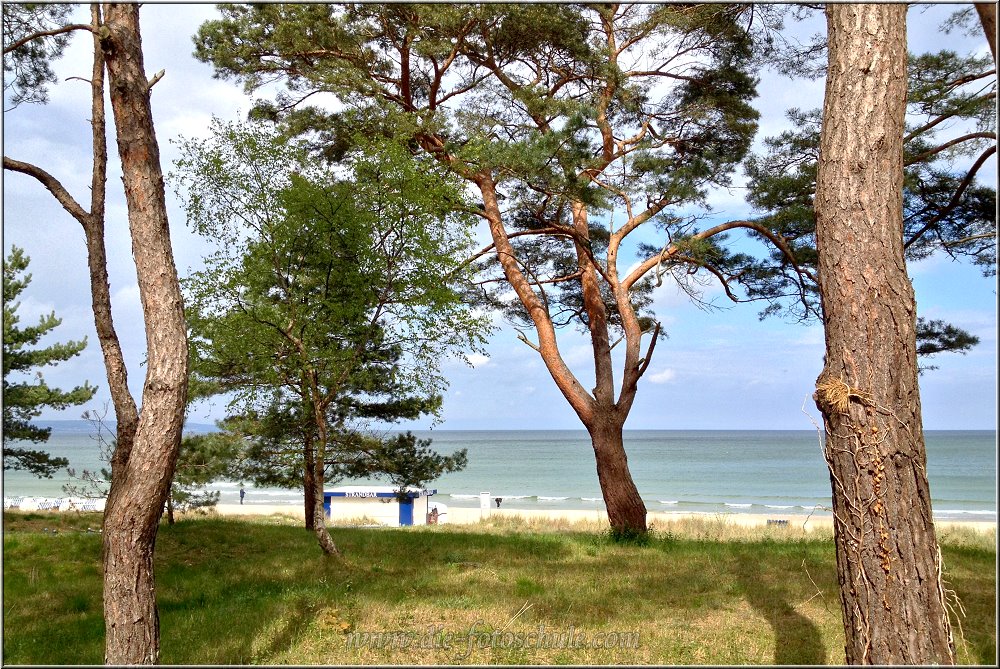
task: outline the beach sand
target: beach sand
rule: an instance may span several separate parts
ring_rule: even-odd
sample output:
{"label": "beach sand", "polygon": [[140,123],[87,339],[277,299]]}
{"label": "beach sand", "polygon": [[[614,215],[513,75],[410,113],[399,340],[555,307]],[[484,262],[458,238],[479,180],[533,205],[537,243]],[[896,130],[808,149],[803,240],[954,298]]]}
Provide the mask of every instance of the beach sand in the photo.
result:
{"label": "beach sand", "polygon": [[[724,513],[701,514],[677,512],[649,512],[647,521],[656,526],[663,526],[675,521],[690,519],[698,519],[723,522],[737,526],[748,527],[766,526],[768,520],[788,520],[788,525],[807,530],[832,529],[832,517],[828,515]],[[484,517],[501,518],[519,517],[529,520],[547,519],[557,522],[596,522],[607,523],[607,515],[605,511],[572,509],[549,510],[543,509],[491,508],[486,514],[478,508],[462,508],[448,507],[448,524],[476,524]],[[247,504],[220,504],[215,508],[220,515],[235,516],[262,516],[279,515],[299,519],[303,518],[303,508],[291,505]],[[960,527],[986,532],[996,529],[996,523],[988,521],[956,521],[945,520],[934,523],[940,529]]]}

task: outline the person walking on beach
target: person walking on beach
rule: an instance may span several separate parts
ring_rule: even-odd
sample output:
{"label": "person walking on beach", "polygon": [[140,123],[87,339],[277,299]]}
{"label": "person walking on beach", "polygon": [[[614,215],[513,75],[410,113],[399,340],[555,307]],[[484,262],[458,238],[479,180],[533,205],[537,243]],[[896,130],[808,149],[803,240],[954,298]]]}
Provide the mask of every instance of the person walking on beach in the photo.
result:
{"label": "person walking on beach", "polygon": [[245,489],[241,486],[239,493],[240,497],[240,504],[243,505],[244,501],[245,494]]}

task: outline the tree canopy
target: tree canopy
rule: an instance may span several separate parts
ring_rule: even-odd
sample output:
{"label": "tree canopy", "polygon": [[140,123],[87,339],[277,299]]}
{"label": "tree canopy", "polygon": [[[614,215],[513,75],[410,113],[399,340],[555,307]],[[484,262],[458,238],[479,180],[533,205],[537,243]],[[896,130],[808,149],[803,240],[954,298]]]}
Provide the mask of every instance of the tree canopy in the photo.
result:
{"label": "tree canopy", "polygon": [[[286,133],[305,136],[321,155],[337,159],[359,128],[369,135],[404,134],[411,152],[434,160],[464,180],[479,197],[479,216],[488,225],[492,243],[477,256],[481,284],[516,325],[535,329],[535,342],[523,331],[520,338],[538,351],[552,378],[593,437],[599,472],[612,523],[645,527],[645,509],[625,465],[620,433],[661,330],[648,310],[648,278],[655,270],[674,271],[682,281],[703,270],[729,283],[752,277],[750,256],[728,253],[717,236],[752,223],[741,221],[702,230],[686,211],[704,205],[708,189],[725,184],[748,150],[756,127],[754,66],[764,44],[760,26],[775,19],[770,9],[744,5],[481,5],[222,5],[223,19],[204,23],[196,39],[196,56],[214,64],[217,75],[241,80],[249,92],[276,80],[285,84],[274,99],[257,102],[255,116],[280,122]],[[590,392],[561,354],[556,330],[571,323],[584,329],[592,338],[595,384]],[[612,348],[622,341],[625,358],[620,374],[615,375]],[[320,104],[324,97],[338,100],[341,108]],[[638,266],[627,258],[639,248]]]}
{"label": "tree canopy", "polygon": [[460,263],[472,248],[467,217],[454,210],[463,201],[460,187],[434,162],[415,160],[405,148],[389,140],[369,142],[336,169],[315,161],[299,143],[288,141],[264,124],[215,124],[210,141],[184,142],[175,178],[192,226],[218,246],[206,260],[206,268],[187,278],[189,318],[197,350],[195,372],[234,393],[229,426],[253,438],[242,456],[245,473],[256,481],[289,483],[298,469],[308,505],[321,508],[323,479],[347,464],[393,475],[381,457],[395,448],[410,463],[424,463],[403,477],[443,471],[465,464],[461,454],[444,459],[432,457],[415,442],[392,440],[377,446],[361,433],[366,421],[393,422],[439,411],[445,381],[440,368],[445,356],[478,350],[489,329],[486,318],[476,314],[457,289],[466,271]]}

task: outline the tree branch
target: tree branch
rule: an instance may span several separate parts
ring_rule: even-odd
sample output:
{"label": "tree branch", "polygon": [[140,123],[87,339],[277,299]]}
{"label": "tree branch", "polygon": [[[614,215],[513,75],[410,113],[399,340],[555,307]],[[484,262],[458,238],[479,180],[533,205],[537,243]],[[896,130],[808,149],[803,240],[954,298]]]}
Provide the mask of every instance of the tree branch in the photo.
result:
{"label": "tree branch", "polygon": [[[959,113],[958,111],[953,111],[952,113],[944,114],[905,135],[903,140],[904,144],[923,133]],[[995,92],[990,92],[980,97],[968,101],[969,105],[997,97]]]}
{"label": "tree branch", "polygon": [[904,244],[904,250],[907,249],[920,239],[923,235],[952,211],[957,205],[967,189],[971,184],[977,172],[989,157],[996,153],[997,149],[995,144],[984,151],[972,166],[946,206],[942,209],[925,224],[920,230],[910,237]]}
{"label": "tree branch", "polygon": [[63,186],[59,180],[49,173],[41,168],[32,164],[19,161],[3,156],[3,168],[34,177],[53,194],[62,207],[83,225],[87,225],[90,215],[75,200]]}
{"label": "tree branch", "polygon": [[[768,239],[775,247],[779,249],[799,275],[815,281],[815,277],[807,270],[800,267],[791,250],[787,245],[784,240],[762,225],[752,221],[741,220],[726,222],[693,235],[694,239],[701,240],[709,238],[727,231],[740,228],[754,231]],[[645,260],[629,274],[622,283],[627,290],[663,260],[675,256],[679,250],[671,244],[667,249]]]}
{"label": "tree branch", "polygon": [[151,90],[154,85],[163,77],[165,73],[165,69],[162,69],[154,75],[149,81],[147,85],[147,90]]}
{"label": "tree branch", "polygon": [[996,140],[996,134],[992,132],[979,132],[968,134],[954,139],[909,159],[905,163],[905,167],[922,161],[955,145],[973,139],[989,139]]}
{"label": "tree branch", "polygon": [[984,233],[946,242],[942,242],[945,247],[951,247],[979,240],[996,238],[996,233]]}
{"label": "tree branch", "polygon": [[36,39],[55,36],[77,30],[85,30],[91,32],[96,32],[94,26],[87,24],[72,24],[52,30],[37,32],[25,37],[10,45],[3,48],[3,53],[6,54],[19,48]]}

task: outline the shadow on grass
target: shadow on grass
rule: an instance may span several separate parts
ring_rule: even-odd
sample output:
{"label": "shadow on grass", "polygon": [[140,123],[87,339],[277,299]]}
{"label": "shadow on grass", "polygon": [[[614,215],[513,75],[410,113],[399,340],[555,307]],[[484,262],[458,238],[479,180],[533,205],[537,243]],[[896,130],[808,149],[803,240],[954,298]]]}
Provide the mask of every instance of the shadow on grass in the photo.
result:
{"label": "shadow on grass", "polygon": [[301,528],[260,525],[251,527],[224,520],[196,520],[162,528],[157,547],[157,582],[163,634],[163,661],[171,663],[281,663],[287,652],[303,643],[324,609],[335,608],[357,613],[371,606],[405,611],[414,601],[433,602],[454,594],[447,577],[461,572],[474,576],[491,570],[511,555],[532,563],[563,559],[570,551],[562,542],[542,535],[530,537],[371,529],[333,529],[332,535],[344,558],[323,557],[313,534]]}
{"label": "shadow on grass", "polygon": [[[950,597],[948,598],[954,613],[951,617],[956,650],[960,661],[989,664],[996,660],[996,557],[995,552],[965,547],[945,547],[943,549],[945,587],[953,591],[961,607]],[[963,610],[966,614],[960,618],[955,614]],[[969,658],[963,657],[968,652]]]}
{"label": "shadow on grass", "polygon": [[799,593],[792,592],[789,584],[793,581],[784,574],[775,574],[773,569],[764,569],[760,560],[755,555],[736,555],[734,561],[733,573],[737,577],[747,602],[768,621],[774,632],[775,644],[773,663],[777,665],[818,665],[827,663],[827,655],[820,629],[810,619],[796,610],[790,601]]}
{"label": "shadow on grass", "polygon": [[[659,539],[647,547],[621,546],[591,533],[474,533],[450,527],[421,530],[334,529],[332,533],[345,558],[322,557],[314,536],[300,527],[199,518],[160,528],[156,558],[157,596],[161,616],[162,662],[178,664],[332,663],[419,661],[429,663],[454,660],[451,656],[351,655],[343,650],[342,622],[363,633],[364,627],[420,629],[431,621],[457,633],[479,618],[498,628],[510,622],[529,630],[543,622],[547,629],[642,630],[644,650],[636,654],[475,656],[479,663],[512,662],[739,664],[758,662],[817,664],[838,660],[834,633],[840,618],[832,545],[827,542],[724,542]],[[55,537],[34,528],[22,533],[15,521],[4,528],[4,657],[7,662],[23,664],[99,661],[103,646],[100,589],[100,537],[78,531]],[[947,550],[948,578],[970,612],[963,625],[972,663],[992,659],[995,647],[995,551]],[[830,607],[808,618],[800,606],[822,587]],[[335,613],[337,626],[324,622]],[[808,560],[809,576],[799,565]]]}

